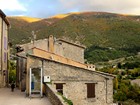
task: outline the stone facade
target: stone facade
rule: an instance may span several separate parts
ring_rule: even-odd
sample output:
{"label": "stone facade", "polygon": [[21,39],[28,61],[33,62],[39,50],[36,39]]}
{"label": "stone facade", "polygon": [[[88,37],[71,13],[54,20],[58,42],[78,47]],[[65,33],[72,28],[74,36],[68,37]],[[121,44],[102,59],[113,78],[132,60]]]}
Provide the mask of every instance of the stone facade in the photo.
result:
{"label": "stone facade", "polygon": [[44,39],[42,40],[38,40],[33,43],[33,42],[21,45],[20,45],[24,50],[25,51],[26,51],[34,47],[41,48],[43,50],[44,50],[48,51],[48,39]]}
{"label": "stone facade", "polygon": [[20,88],[18,89],[21,89],[21,91],[25,91],[26,89],[26,63],[27,65],[26,58],[24,57],[18,57],[17,63],[17,67],[16,70],[17,68],[16,72],[16,76],[17,74],[16,79],[16,86]]}
{"label": "stone facade", "polygon": [[58,40],[57,40],[54,47],[55,47],[55,54],[61,55],[62,56],[73,60],[79,62],[84,63],[84,55],[83,57],[84,53],[84,49],[86,49],[82,46],[75,44],[73,44],[67,41],[60,39]]}
{"label": "stone facade", "polygon": [[53,105],[67,105],[64,101],[61,96],[57,94],[57,91],[50,86],[48,85],[50,84],[45,84],[45,88],[46,90],[45,94],[50,101]]}
{"label": "stone facade", "polygon": [[131,80],[131,84],[133,85],[138,84],[136,85],[140,86],[140,79],[133,79],[135,80]]}
{"label": "stone facade", "polygon": [[[27,65],[27,73],[30,67],[31,68],[36,68],[38,67],[43,69],[43,76],[48,75],[51,77],[52,85],[53,88],[57,88],[55,86],[56,83],[63,83],[63,95],[69,99],[75,104],[73,105],[112,105],[113,103],[113,83],[112,81],[113,77],[105,75],[105,74],[98,72],[85,69],[67,65],[52,61],[48,60],[46,60],[34,57],[29,57],[28,55],[27,62],[29,62]],[[87,87],[86,83],[95,83],[95,98],[87,98]],[[28,80],[25,82],[27,83],[26,85],[30,84]],[[29,86],[26,87],[28,94],[29,89],[28,88]],[[29,73],[27,77],[28,78],[29,78]]]}
{"label": "stone facade", "polygon": [[[54,40],[53,36],[50,36],[48,40],[40,41],[37,46],[35,41],[30,47],[28,46],[32,44],[30,44],[25,47],[25,45],[23,45],[24,51],[18,53],[18,70],[17,68],[19,83],[18,81],[19,86],[26,86],[25,90],[26,88],[26,93],[27,95],[31,95],[32,89],[32,74],[34,75],[36,74],[31,72],[32,70],[41,71],[42,69],[42,74],[38,73],[38,77],[35,78],[37,78],[41,76],[49,76],[51,80],[51,84],[49,90],[46,92],[50,91],[52,93],[47,93],[51,99],[56,98],[55,95],[57,95],[55,92],[60,90],[56,88],[61,88],[61,91],[64,97],[68,98],[72,101],[74,105],[112,105],[113,103],[113,80],[114,76],[113,75],[97,71],[95,71],[95,66],[91,64],[84,64],[84,47],[61,39],[56,39]],[[50,90],[50,89],[54,88],[57,91]],[[25,71],[25,75],[23,77],[23,71]],[[44,43],[46,45],[41,45],[40,43]],[[39,86],[41,86],[44,84],[42,80],[42,85]],[[27,82],[23,82],[21,81],[26,81]],[[22,78],[20,77],[22,74]],[[27,49],[30,48],[32,49]],[[25,61],[24,63],[22,62]],[[47,88],[43,89],[44,90]],[[89,93],[91,92],[92,94]]]}
{"label": "stone facade", "polygon": [[25,50],[23,51],[26,51],[34,47],[39,48],[43,50],[51,52],[64,57],[78,62],[83,63],[84,63],[84,51],[85,47],[77,44],[74,44],[70,42],[60,39],[55,39],[52,35],[47,39],[39,40],[29,43],[21,45],[19,46],[21,47]]}
{"label": "stone facade", "polygon": [[8,85],[8,66],[7,68],[8,62],[8,33],[9,23],[7,19],[5,14],[0,10],[0,50],[1,48],[0,53],[0,87],[2,87],[6,86],[7,83]]}

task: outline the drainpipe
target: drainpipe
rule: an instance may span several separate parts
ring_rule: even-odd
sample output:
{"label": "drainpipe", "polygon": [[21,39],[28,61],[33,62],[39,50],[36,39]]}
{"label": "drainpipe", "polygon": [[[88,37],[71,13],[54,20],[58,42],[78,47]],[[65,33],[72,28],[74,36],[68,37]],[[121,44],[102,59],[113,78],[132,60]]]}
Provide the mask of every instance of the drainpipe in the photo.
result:
{"label": "drainpipe", "polygon": [[3,47],[2,49],[3,43],[3,18],[2,21],[1,32],[1,76],[3,73],[2,74],[3,64],[3,59],[2,58],[3,58],[2,54],[3,56],[2,51],[3,53]]}
{"label": "drainpipe", "polygon": [[106,79],[106,104],[107,102],[107,77]]}
{"label": "drainpipe", "polygon": [[42,76],[44,76],[44,60],[42,60]]}
{"label": "drainpipe", "polygon": [[44,60],[42,60],[42,82],[41,80],[43,88],[41,89],[43,90],[42,93],[43,95],[45,91],[45,86],[43,82],[44,80]]}
{"label": "drainpipe", "polygon": [[7,49],[6,47],[6,53],[7,57],[6,60],[7,64],[6,73],[6,85],[8,88],[9,80],[9,49],[8,36],[9,32],[9,28],[8,25],[6,31],[7,29],[7,37],[6,41],[7,45],[6,43],[7,47],[6,45]]}

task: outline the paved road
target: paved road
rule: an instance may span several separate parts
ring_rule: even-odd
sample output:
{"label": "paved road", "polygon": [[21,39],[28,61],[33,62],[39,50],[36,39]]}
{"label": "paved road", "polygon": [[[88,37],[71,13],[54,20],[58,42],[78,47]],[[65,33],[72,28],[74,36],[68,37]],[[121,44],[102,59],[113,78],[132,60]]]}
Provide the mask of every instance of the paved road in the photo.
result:
{"label": "paved road", "polygon": [[15,91],[13,92],[11,92],[10,88],[0,88],[0,105],[52,105],[47,98],[48,97],[40,98],[33,98],[29,99],[31,98],[26,97],[24,92],[20,92],[20,90],[15,89]]}

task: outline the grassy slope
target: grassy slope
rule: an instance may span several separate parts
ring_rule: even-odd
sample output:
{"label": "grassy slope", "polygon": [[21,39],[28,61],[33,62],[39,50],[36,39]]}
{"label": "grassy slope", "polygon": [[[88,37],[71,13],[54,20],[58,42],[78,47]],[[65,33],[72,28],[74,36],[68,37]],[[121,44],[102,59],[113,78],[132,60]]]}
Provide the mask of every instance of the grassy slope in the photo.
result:
{"label": "grassy slope", "polygon": [[107,13],[85,12],[87,13],[76,14],[72,14],[64,18],[59,19],[55,18],[43,19],[39,21],[31,23],[28,22],[23,20],[18,20],[13,18],[9,18],[12,27],[10,30],[10,41],[14,43],[14,44],[21,43],[25,43],[29,41],[29,37],[31,37],[31,31],[33,31],[34,30],[37,36],[37,39],[39,39],[47,37],[52,34],[53,35],[57,37],[66,37],[75,41],[79,41],[80,42],[88,47],[85,54],[86,55],[86,59],[91,62],[103,61],[111,59],[113,59],[130,55],[132,55],[139,51],[140,45],[140,17],[136,16],[126,16],[115,14]]}

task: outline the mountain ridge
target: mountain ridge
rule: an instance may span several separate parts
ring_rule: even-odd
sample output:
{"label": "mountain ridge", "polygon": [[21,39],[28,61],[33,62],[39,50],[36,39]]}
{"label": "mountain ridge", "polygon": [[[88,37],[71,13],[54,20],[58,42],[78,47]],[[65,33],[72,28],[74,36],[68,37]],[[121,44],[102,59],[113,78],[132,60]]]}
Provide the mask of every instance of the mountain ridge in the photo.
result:
{"label": "mountain ridge", "polygon": [[[41,39],[46,38],[50,35],[53,35],[58,38],[62,38],[64,37],[70,40],[77,41],[86,46],[87,46],[86,55],[89,55],[85,58],[90,60],[91,61],[97,61],[100,59],[102,60],[106,60],[133,55],[139,52],[140,50],[140,16],[125,15],[121,14],[117,14],[102,12],[81,12],[83,13],[71,14],[63,18],[56,18],[55,16],[52,18],[45,18],[38,21],[29,23],[21,19],[22,20],[20,20],[13,18],[8,17],[12,27],[11,28],[9,32],[9,39],[14,45],[26,43],[31,41],[32,37],[31,32],[34,31],[37,37],[37,39]],[[98,60],[95,60],[94,56],[98,56]],[[109,54],[111,54],[114,53],[111,58]]]}
{"label": "mountain ridge", "polygon": [[7,18],[13,18],[18,20],[22,20],[30,23],[40,21],[42,19],[40,18],[36,18],[24,16],[10,16]]}

